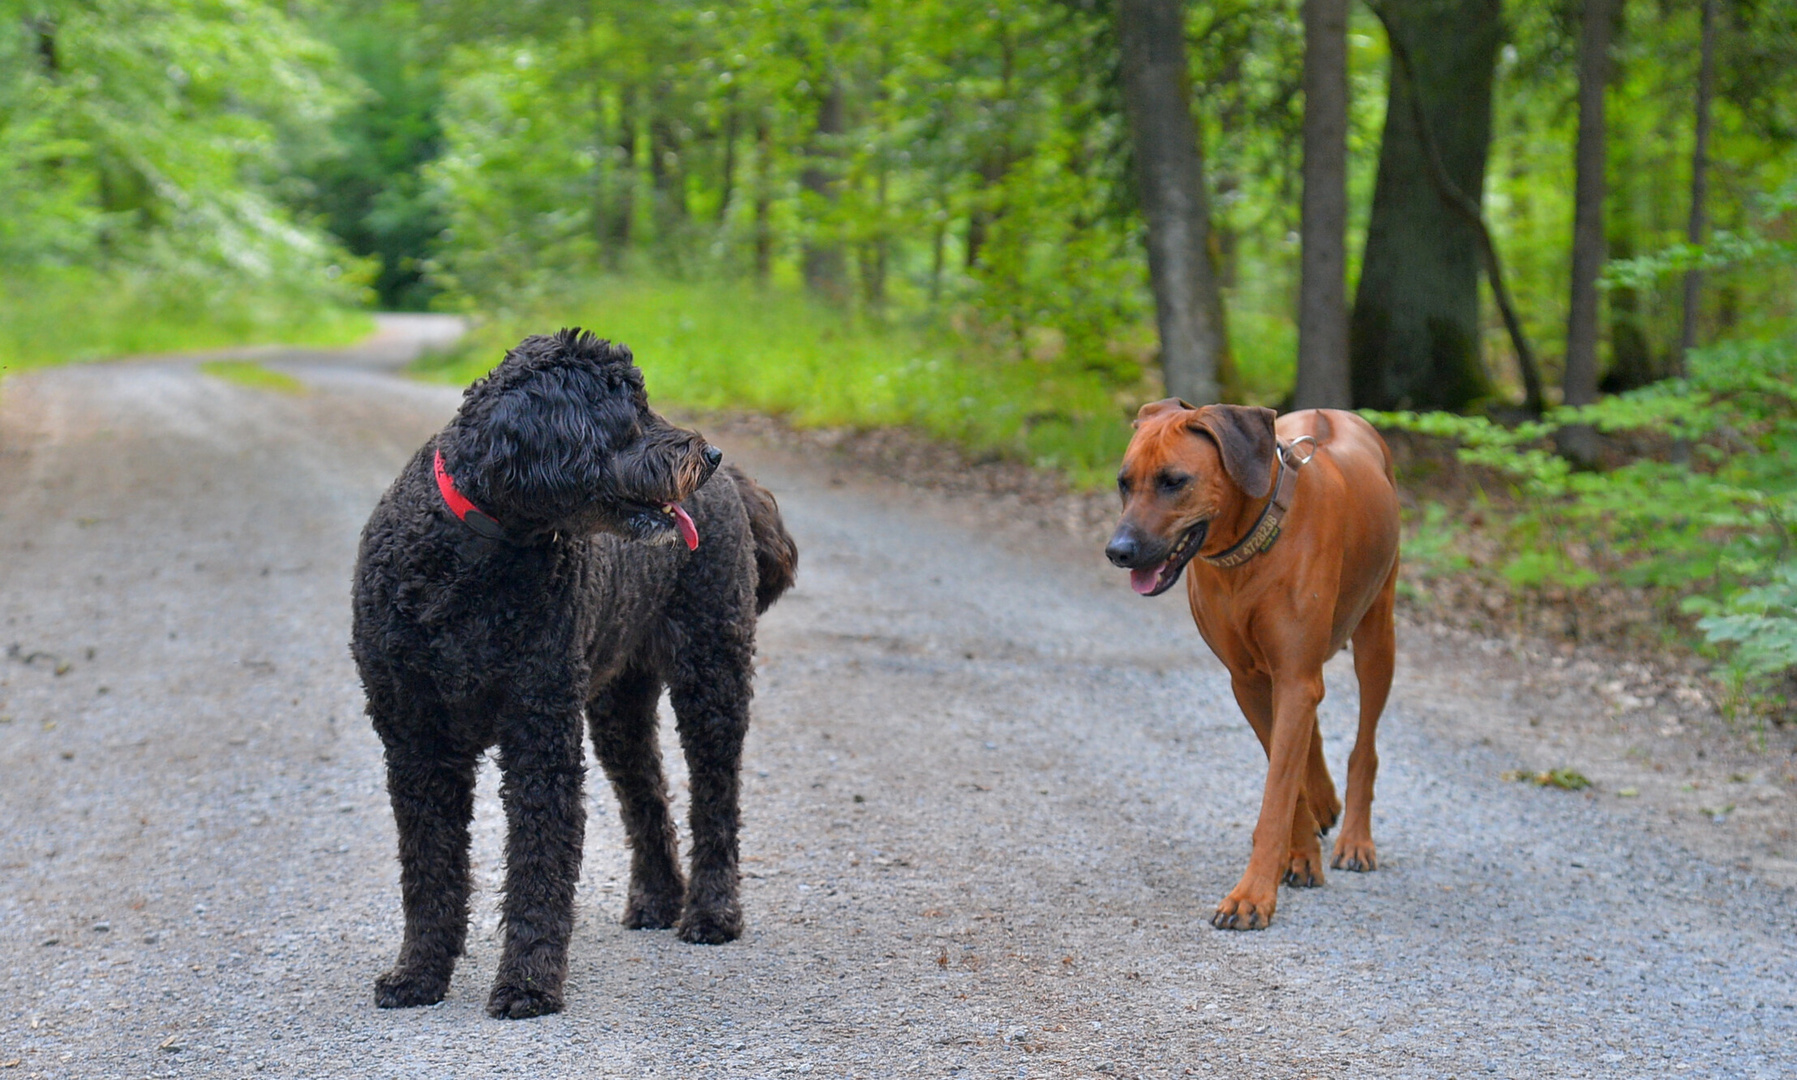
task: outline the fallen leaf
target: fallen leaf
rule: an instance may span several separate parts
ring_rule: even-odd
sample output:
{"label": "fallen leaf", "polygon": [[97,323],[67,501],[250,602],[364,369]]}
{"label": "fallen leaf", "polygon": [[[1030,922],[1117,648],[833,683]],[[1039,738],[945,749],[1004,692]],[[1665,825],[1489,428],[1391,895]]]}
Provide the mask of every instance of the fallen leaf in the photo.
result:
{"label": "fallen leaf", "polygon": [[1561,768],[1537,775],[1536,782],[1543,786],[1551,786],[1567,790],[1581,790],[1591,786],[1591,781],[1576,770]]}
{"label": "fallen leaf", "polygon": [[1511,770],[1500,773],[1500,779],[1509,782],[1531,782],[1543,787],[1551,786],[1565,790],[1581,790],[1591,786],[1591,781],[1576,770],[1567,767],[1544,771]]}

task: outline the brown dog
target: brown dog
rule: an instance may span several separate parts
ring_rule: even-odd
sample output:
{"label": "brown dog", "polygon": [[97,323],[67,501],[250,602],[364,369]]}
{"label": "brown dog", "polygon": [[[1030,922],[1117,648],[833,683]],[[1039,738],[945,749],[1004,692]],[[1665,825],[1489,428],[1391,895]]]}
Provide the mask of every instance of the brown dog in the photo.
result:
{"label": "brown dog", "polygon": [[1390,689],[1394,660],[1393,604],[1399,545],[1399,515],[1390,453],[1379,434],[1359,416],[1339,410],[1309,410],[1278,417],[1267,408],[1216,405],[1194,408],[1175,398],[1143,406],[1118,478],[1124,514],[1105,552],[1115,565],[1130,569],[1134,590],[1151,597],[1169,589],[1190,564],[1187,593],[1200,634],[1230,671],[1234,695],[1268,755],[1268,775],[1248,868],[1211,918],[1219,929],[1262,929],[1275,914],[1278,883],[1316,887],[1324,882],[1319,840],[1342,812],[1323,754],[1315,709],[1324,696],[1323,664],[1351,639],[1360,695],[1359,730],[1349,761],[1345,812],[1331,865],[1366,872],[1377,867],[1369,820],[1376,768],[1375,730]]}

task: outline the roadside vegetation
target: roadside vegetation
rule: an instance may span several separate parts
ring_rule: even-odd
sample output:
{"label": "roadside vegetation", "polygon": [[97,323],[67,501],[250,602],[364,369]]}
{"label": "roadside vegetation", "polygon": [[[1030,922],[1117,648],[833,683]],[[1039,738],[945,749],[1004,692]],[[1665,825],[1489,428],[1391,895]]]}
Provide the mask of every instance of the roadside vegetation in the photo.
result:
{"label": "roadside vegetation", "polygon": [[209,376],[251,388],[295,395],[307,393],[307,388],[302,381],[288,374],[268,368],[254,362],[239,360],[219,360],[200,363],[200,370]]}
{"label": "roadside vegetation", "polygon": [[958,444],[975,456],[996,455],[1021,459],[1066,474],[1076,485],[1108,485],[1130,430],[1118,417],[1156,388],[1146,373],[1124,382],[1046,350],[1014,358],[973,347],[947,327],[850,316],[795,289],[749,283],[679,283],[640,278],[599,279],[565,296],[550,296],[477,327],[451,354],[431,359],[425,369],[432,377],[462,384],[482,375],[525,335],[578,324],[631,346],[655,402],[691,409],[758,411],[779,416],[796,426],[862,429],[899,426]]}
{"label": "roadside vegetation", "polygon": [[[1434,413],[1368,413],[1391,434],[1422,435],[1438,452],[1411,460],[1400,476],[1413,491],[1428,493],[1413,512],[1408,554],[1413,580],[1479,581],[1508,595],[1495,628],[1531,630],[1572,641],[1596,640],[1633,649],[1693,645],[1726,660],[1727,706],[1743,715],[1789,716],[1797,665],[1797,344],[1787,332],[1720,343],[1689,354],[1690,374],[1586,406],[1554,410],[1543,420],[1503,426],[1484,417]],[[1554,451],[1555,430],[1572,423],[1589,424],[1609,438],[1609,467],[1576,471]],[[1443,595],[1467,598],[1464,588]]]}
{"label": "roadside vegetation", "polygon": [[275,343],[325,346],[346,344],[369,334],[375,326],[368,312],[336,302],[297,296],[282,288],[244,286],[226,279],[191,287],[145,274],[73,268],[0,280],[0,374],[11,374],[47,365],[129,355],[200,350],[259,343]]}

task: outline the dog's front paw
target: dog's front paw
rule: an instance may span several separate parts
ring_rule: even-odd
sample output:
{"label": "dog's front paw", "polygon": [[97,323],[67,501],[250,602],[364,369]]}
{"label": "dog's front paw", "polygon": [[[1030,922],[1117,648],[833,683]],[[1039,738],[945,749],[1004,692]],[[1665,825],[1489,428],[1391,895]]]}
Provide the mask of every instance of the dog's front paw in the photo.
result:
{"label": "dog's front paw", "polygon": [[1303,888],[1320,887],[1325,884],[1325,878],[1320,847],[1307,850],[1294,851],[1290,853],[1289,865],[1282,879],[1286,885]]}
{"label": "dog's front paw", "polygon": [[1331,867],[1356,872],[1370,872],[1377,869],[1377,860],[1375,844],[1370,837],[1352,840],[1344,834],[1335,844]]}
{"label": "dog's front paw", "polygon": [[1270,894],[1262,898],[1252,898],[1239,887],[1219,903],[1211,921],[1212,925],[1218,929],[1239,930],[1259,930],[1267,928],[1272,921],[1276,905],[1276,894]]}
{"label": "dog's front paw", "polygon": [[677,931],[679,938],[687,943],[716,945],[735,940],[740,937],[743,929],[743,920],[740,908],[736,904],[715,908],[689,908],[678,924]]}
{"label": "dog's front paw", "polygon": [[666,929],[675,925],[680,915],[682,900],[681,891],[652,893],[633,889],[626,906],[622,922],[627,929]]}
{"label": "dog's front paw", "polygon": [[495,984],[490,994],[487,1009],[488,1015],[500,1019],[521,1019],[560,1012],[563,1007],[563,997],[559,988],[553,989],[514,985],[502,980]]}
{"label": "dog's front paw", "polygon": [[450,980],[448,974],[395,968],[375,979],[375,1001],[378,1008],[404,1008],[435,1005],[443,1000]]}

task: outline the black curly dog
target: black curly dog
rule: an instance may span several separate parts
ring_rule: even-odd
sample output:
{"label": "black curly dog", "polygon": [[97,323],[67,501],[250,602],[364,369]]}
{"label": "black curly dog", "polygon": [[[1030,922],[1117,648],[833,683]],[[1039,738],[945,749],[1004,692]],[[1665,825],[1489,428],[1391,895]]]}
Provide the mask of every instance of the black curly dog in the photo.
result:
{"label": "black curly dog", "polygon": [[[748,723],[756,617],[792,584],[798,554],[770,494],[739,471],[719,468],[720,451],[652,412],[629,349],[575,330],[525,339],[492,373],[469,388],[455,418],[416,454],[379,503],[363,533],[355,575],[353,651],[366,692],[368,713],[384,745],[390,797],[398,828],[405,932],[396,965],[375,982],[380,1007],[425,1006],[442,1000],[465,940],[470,892],[469,835],[478,755],[496,744],[507,824],[503,955],[486,1009],[494,1017],[527,1017],[560,1010],[584,832],[582,710],[599,760],[615,790],[633,853],[625,926],[676,929],[688,943],[724,943],[742,933],[738,888],[739,759]],[[656,735],[655,706],[667,685],[691,776],[691,880],[681,874]]]}

